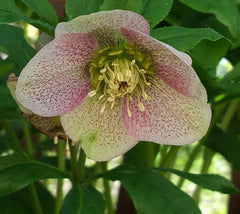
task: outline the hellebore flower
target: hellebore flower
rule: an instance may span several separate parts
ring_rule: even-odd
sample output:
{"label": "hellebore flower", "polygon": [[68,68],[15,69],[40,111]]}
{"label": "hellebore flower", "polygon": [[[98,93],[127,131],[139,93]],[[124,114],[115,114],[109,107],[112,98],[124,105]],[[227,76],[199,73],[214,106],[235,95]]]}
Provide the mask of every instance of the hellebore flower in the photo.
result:
{"label": "hellebore flower", "polygon": [[23,70],[18,80],[16,91],[17,100],[25,107],[38,115],[46,117],[60,116],[62,126],[67,136],[75,142],[79,142],[89,158],[100,161],[108,160],[122,154],[130,149],[139,141],[150,141],[162,144],[177,145],[189,144],[200,139],[208,129],[211,117],[211,110],[207,103],[207,97],[205,89],[191,66],[191,58],[187,55],[174,49],[170,46],[154,39],[149,36],[149,25],[143,17],[133,12],[120,10],[98,12],[88,15],[80,16],[68,22],[59,23],[56,28],[55,39],[42,48],[26,66]]}

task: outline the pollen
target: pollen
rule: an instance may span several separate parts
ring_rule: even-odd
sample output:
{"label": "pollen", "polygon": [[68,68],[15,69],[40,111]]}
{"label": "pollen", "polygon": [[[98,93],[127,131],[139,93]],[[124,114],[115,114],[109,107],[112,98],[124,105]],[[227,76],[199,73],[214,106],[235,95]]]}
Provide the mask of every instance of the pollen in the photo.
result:
{"label": "pollen", "polygon": [[152,64],[151,57],[144,53],[138,49],[129,45],[119,45],[115,47],[105,47],[97,51],[96,55],[90,65],[90,70],[92,90],[89,92],[88,96],[91,97],[98,96],[99,103],[101,99],[102,106],[100,112],[103,113],[108,104],[112,110],[117,99],[121,99],[126,97],[126,106],[127,112],[129,117],[131,117],[130,102],[134,101],[133,97],[136,96],[137,103],[140,111],[143,112],[145,108],[141,100],[147,100],[152,98],[146,93],[146,88],[151,86],[150,80],[152,75],[154,75],[154,68]]}

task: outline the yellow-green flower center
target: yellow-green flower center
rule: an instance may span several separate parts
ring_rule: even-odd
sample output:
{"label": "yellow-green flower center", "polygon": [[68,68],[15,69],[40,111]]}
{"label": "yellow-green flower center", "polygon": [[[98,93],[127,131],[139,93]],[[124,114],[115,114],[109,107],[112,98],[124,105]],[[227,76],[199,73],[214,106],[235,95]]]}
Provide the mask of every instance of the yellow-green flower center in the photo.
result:
{"label": "yellow-green flower center", "polygon": [[137,96],[138,104],[140,111],[144,111],[144,107],[141,101],[142,97],[145,100],[150,99],[150,96],[145,93],[145,88],[150,86],[149,78],[154,74],[154,68],[150,56],[141,52],[138,48],[132,47],[128,45],[112,47],[106,47],[101,49],[97,51],[93,60],[90,65],[90,70],[92,89],[89,93],[89,97],[94,97],[92,96],[98,95],[98,99],[100,100],[104,99],[103,105],[100,112],[103,112],[107,104],[110,104],[111,108],[113,108],[116,100],[125,96],[126,96],[127,100],[127,107],[128,116],[131,117],[131,113],[129,107],[129,102],[133,100],[132,96]]}

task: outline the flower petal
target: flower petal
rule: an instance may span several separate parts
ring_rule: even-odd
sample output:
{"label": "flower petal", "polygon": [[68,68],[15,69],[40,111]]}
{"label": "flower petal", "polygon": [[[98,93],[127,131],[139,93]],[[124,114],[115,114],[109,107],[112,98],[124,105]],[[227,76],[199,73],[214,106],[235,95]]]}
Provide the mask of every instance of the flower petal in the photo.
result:
{"label": "flower petal", "polygon": [[41,116],[54,116],[63,114],[70,111],[79,105],[86,97],[90,87],[90,81],[87,75],[86,68],[92,55],[94,50],[97,49],[97,42],[90,34],[74,33],[72,34],[65,34],[52,41],[39,51],[23,70],[18,80],[16,91],[17,100],[26,108]]}
{"label": "flower petal", "polygon": [[80,141],[82,147],[89,158],[98,161],[104,161],[109,160],[120,155],[124,153],[134,146],[138,141],[137,141],[127,134],[125,130],[122,125],[120,112],[121,108],[120,101],[118,101],[112,109],[108,106],[106,106],[104,113],[100,113],[103,103],[94,97],[88,98],[78,107],[72,111],[66,114],[61,116],[61,122],[66,134],[74,141],[76,142]]}
{"label": "flower petal", "polygon": [[187,97],[184,96],[166,84],[161,79],[156,78],[149,87],[147,92],[151,97],[153,99],[145,101],[141,100],[145,108],[144,112],[139,111],[138,103],[136,97],[130,104],[130,109],[132,116],[128,117],[126,106],[126,99],[123,100],[122,111],[122,118],[126,131],[133,137],[139,140],[147,141],[151,141],[162,144],[177,145],[189,144],[198,140],[205,135],[209,126],[211,118],[211,110],[208,104],[197,98]]}
{"label": "flower petal", "polygon": [[103,11],[87,15],[80,16],[68,22],[63,22],[58,24],[56,28],[55,33],[56,37],[65,33],[74,32],[90,33],[97,38],[98,42],[102,45],[112,45],[119,39],[120,33],[119,31],[120,27],[129,27],[139,31],[146,34],[149,34],[149,25],[147,21],[143,17],[136,13],[130,11],[118,10],[113,10],[111,11]]}
{"label": "flower petal", "polygon": [[190,57],[183,53],[178,51],[172,47],[157,40],[147,35],[132,29],[125,28],[121,28],[121,33],[129,43],[133,44],[151,56],[156,70],[157,75],[169,85],[180,93],[182,93],[184,96],[193,97],[197,96],[205,101],[207,100],[207,96],[206,92],[199,79],[196,73],[191,66],[191,61]]}

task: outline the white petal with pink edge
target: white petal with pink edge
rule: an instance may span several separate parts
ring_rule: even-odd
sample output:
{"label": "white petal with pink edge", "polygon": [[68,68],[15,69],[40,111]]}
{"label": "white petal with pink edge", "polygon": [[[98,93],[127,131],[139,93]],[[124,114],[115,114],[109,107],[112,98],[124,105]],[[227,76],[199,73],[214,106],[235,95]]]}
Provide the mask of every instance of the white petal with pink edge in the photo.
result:
{"label": "white petal with pink edge", "polygon": [[149,25],[147,21],[140,15],[136,13],[130,11],[120,10],[114,10],[110,11],[103,11],[87,15],[80,16],[68,22],[63,22],[58,24],[56,28],[55,33],[56,37],[65,33],[79,32],[86,33],[90,33],[95,36],[99,43],[107,46],[112,45],[119,39],[120,33],[119,31],[120,27],[128,27],[139,31],[146,34],[149,34]]}
{"label": "white petal with pink edge", "polygon": [[97,42],[90,34],[75,33],[71,34],[65,34],[52,41],[39,51],[26,66],[21,73],[17,83],[16,94],[17,100],[25,107],[29,109],[39,116],[54,116],[63,114],[70,111],[79,105],[86,97],[90,87],[90,81],[86,72],[88,71],[87,67],[90,59],[97,48]]}
{"label": "white petal with pink edge", "polygon": [[202,138],[207,133],[211,118],[211,110],[208,104],[201,99],[184,96],[166,84],[161,80],[156,79],[152,83],[147,92],[151,97],[152,99],[146,101],[142,100],[145,110],[144,112],[140,112],[136,98],[130,102],[130,109],[132,116],[128,117],[126,106],[126,99],[124,99],[122,107],[122,121],[127,132],[133,137],[139,140],[156,142],[161,144],[178,145],[188,144],[196,141]]}
{"label": "white petal with pink edge", "polygon": [[205,88],[202,85],[195,71],[191,66],[191,61],[189,57],[185,54],[176,50],[172,47],[157,40],[149,36],[138,31],[126,28],[121,28],[121,32],[125,39],[130,43],[139,48],[144,52],[150,55],[153,61],[156,70],[156,74],[170,86],[185,96],[192,97],[196,96],[205,101],[207,100],[207,96]]}
{"label": "white petal with pink edge", "polygon": [[129,135],[128,135],[123,126],[121,120],[121,110],[120,99],[111,110],[110,105],[107,105],[103,113],[99,113],[102,107],[102,103],[97,98],[93,97],[92,98],[88,98],[78,107],[72,111],[66,114],[61,116],[61,122],[66,134],[75,142],[80,142],[82,147],[86,154],[88,158],[98,161],[104,161],[109,160],[120,155],[124,153],[133,147],[139,141],[137,141]]}

